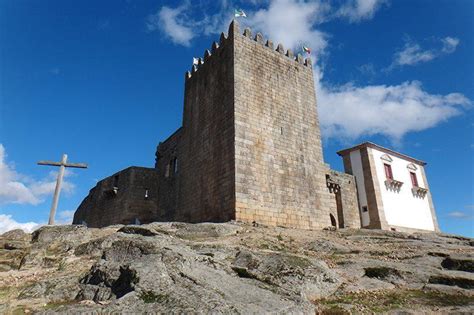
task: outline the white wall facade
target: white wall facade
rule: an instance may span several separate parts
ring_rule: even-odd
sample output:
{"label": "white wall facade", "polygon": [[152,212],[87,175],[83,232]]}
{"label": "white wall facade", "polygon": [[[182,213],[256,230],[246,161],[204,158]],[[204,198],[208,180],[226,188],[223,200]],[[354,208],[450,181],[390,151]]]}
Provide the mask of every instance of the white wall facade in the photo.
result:
{"label": "white wall facade", "polygon": [[[410,161],[369,147],[367,149],[371,151],[374,159],[376,174],[380,188],[384,211],[387,222],[390,226],[395,226],[434,231],[435,229],[430,207],[429,194],[422,198],[414,195],[412,191],[413,186],[411,181],[410,172],[414,172],[417,178],[418,186],[424,188],[429,187],[424,181],[423,176],[421,171],[422,165],[414,164]],[[391,165],[394,180],[404,182],[399,191],[390,190],[385,186],[386,177],[384,167],[384,163]],[[386,161],[381,157],[389,155],[391,162]],[[416,170],[407,168],[411,164],[412,169],[415,165]],[[352,151],[351,153],[351,164],[352,162]]]}
{"label": "white wall facade", "polygon": [[361,224],[363,228],[369,225],[370,221],[368,212],[363,212],[363,207],[368,207],[367,197],[365,188],[365,184],[362,165],[360,150],[357,150],[350,152],[350,161],[352,170],[352,174],[355,176],[358,194],[359,202],[359,210],[361,218]]}

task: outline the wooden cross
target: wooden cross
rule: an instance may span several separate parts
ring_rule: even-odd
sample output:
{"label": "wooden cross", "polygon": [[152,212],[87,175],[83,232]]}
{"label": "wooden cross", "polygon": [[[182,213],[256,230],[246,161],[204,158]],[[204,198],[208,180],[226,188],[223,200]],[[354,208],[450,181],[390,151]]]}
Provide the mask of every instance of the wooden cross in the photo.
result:
{"label": "wooden cross", "polygon": [[59,198],[62,182],[65,170],[66,167],[77,168],[88,168],[87,164],[81,163],[67,163],[67,154],[63,154],[61,162],[44,161],[40,161],[36,164],[41,165],[56,166],[60,167],[58,175],[52,204],[49,218],[48,225],[54,225],[55,216]]}

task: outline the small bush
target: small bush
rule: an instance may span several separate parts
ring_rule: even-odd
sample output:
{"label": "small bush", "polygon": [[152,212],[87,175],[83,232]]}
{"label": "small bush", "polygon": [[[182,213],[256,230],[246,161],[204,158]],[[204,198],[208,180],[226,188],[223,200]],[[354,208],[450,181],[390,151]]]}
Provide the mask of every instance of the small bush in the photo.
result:
{"label": "small bush", "polygon": [[151,291],[145,291],[140,294],[140,299],[146,303],[161,303],[165,302],[169,300],[169,298],[167,295],[163,294],[156,294],[155,292]]}

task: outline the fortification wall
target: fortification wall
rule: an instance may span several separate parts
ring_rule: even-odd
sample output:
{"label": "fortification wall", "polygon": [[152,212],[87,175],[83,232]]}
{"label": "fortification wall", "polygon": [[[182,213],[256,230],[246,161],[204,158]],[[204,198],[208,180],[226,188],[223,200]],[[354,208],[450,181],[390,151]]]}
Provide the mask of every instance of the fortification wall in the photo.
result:
{"label": "fortification wall", "polygon": [[[82,203],[75,217],[76,224],[85,218],[90,226],[103,226],[116,223],[133,223],[136,217],[142,223],[150,221],[221,222],[235,220],[299,228],[323,228],[331,225],[330,215],[337,216],[337,203],[351,205],[352,200],[337,200],[327,187],[326,176],[330,170],[323,160],[311,61],[284,49],[281,44],[274,47],[272,41],[265,41],[260,33],[252,37],[250,29],[241,34],[237,22],[230,25],[228,36],[221,34],[219,43],[213,43],[211,51],[206,50],[203,58],[185,76],[183,126],[157,148],[156,170],[125,170],[119,173],[120,185],[117,195],[105,197],[113,182],[113,176],[102,181]],[[144,201],[142,196],[145,186],[155,193]]]}
{"label": "fortification wall", "polygon": [[235,218],[234,176],[234,88],[233,80],[234,72],[234,48],[232,40],[233,33],[229,33],[228,39],[222,33],[219,44],[214,42],[211,51],[207,50],[198,65],[193,65],[191,72],[187,72],[185,76],[185,93],[182,134],[178,148],[178,154],[181,158],[178,174],[180,178],[178,197],[178,205],[175,217],[177,221],[194,222],[210,221],[217,222],[222,222],[231,220]]}
{"label": "fortification wall", "polygon": [[155,166],[158,173],[158,209],[157,221],[171,221],[175,220],[178,204],[178,196],[181,178],[180,175],[180,170],[182,158],[179,154],[178,148],[182,138],[182,133],[183,129],[181,127],[163,142],[160,142],[157,148],[156,155],[156,161]]}
{"label": "fortification wall", "polygon": [[334,197],[329,192],[326,186],[326,174],[328,170],[323,161],[319,123],[318,121],[312,68],[310,59],[305,60],[299,55],[295,57],[290,50],[285,51],[281,44],[277,45],[276,50],[271,41],[265,41],[260,33],[254,37],[247,28],[241,36],[238,27],[234,22],[231,26],[234,35],[235,132],[236,204],[236,216],[237,220],[300,228],[319,228],[331,225],[329,209],[335,207]]}
{"label": "fortification wall", "polygon": [[361,225],[356,183],[355,177],[352,175],[340,172],[334,170],[330,170],[327,175],[327,183],[329,191],[334,195],[336,208],[335,209],[331,208],[331,212],[337,221],[337,226],[341,228],[360,228]]}
{"label": "fortification wall", "polygon": [[98,182],[94,188],[90,190],[89,194],[80,205],[74,215],[73,224],[85,224],[89,227],[101,227],[116,224],[122,224],[149,223],[156,220],[158,205],[158,174],[155,168],[134,167],[130,167],[117,173]]}

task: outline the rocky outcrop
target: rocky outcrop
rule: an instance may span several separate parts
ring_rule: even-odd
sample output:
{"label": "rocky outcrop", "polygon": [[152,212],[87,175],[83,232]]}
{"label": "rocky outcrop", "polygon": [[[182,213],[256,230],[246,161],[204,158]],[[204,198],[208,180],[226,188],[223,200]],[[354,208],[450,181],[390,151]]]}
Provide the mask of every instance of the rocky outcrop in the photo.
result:
{"label": "rocky outcrop", "polygon": [[83,226],[65,226],[43,227],[30,235],[17,230],[0,235],[0,313],[28,312],[47,313],[88,312],[108,312],[115,311],[139,313],[149,312],[178,313],[196,312],[207,313],[325,313],[419,312],[440,313],[474,312],[474,275],[472,271],[474,256],[472,239],[440,234],[416,234],[371,230],[308,231],[231,223],[219,224],[153,223],[147,225],[113,226],[101,229],[87,228]]}

